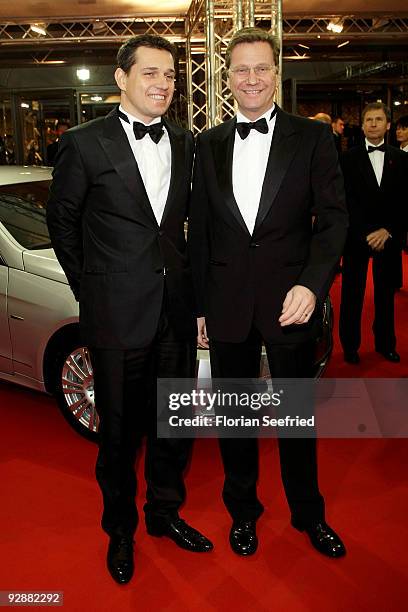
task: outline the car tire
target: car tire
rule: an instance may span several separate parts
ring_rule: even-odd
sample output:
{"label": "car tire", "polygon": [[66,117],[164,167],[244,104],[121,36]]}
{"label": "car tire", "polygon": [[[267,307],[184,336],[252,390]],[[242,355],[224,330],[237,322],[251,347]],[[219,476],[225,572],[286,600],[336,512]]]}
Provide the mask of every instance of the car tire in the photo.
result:
{"label": "car tire", "polygon": [[58,348],[54,374],[54,393],[60,410],[66,420],[74,430],[87,439],[94,442],[98,441],[99,418],[95,408],[92,365],[90,361],[88,349],[77,340],[71,339],[70,341],[66,341]]}

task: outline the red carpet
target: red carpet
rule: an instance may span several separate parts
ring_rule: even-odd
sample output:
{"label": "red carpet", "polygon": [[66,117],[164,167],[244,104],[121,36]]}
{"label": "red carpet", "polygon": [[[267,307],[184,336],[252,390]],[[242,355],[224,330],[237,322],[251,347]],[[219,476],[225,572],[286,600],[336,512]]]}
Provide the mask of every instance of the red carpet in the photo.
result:
{"label": "red carpet", "polygon": [[[147,536],[142,523],[137,533],[135,578],[128,586],[121,587],[113,582],[105,568],[107,539],[98,526],[101,501],[93,476],[96,448],[72,432],[57,411],[53,400],[42,395],[0,383],[1,446],[0,451],[1,502],[0,507],[0,590],[64,591],[64,609],[69,612],[121,610],[153,611],[285,611],[392,611],[402,609],[408,594],[407,527],[408,506],[407,479],[408,452],[406,440],[320,440],[319,447],[321,488],[326,498],[328,521],[343,535],[349,554],[342,560],[325,559],[311,548],[305,536],[292,529],[280,481],[275,441],[261,440],[261,475],[259,489],[266,511],[259,523],[260,548],[254,557],[246,559],[232,554],[227,541],[230,522],[220,499],[222,472],[218,450],[214,440],[198,440],[187,479],[188,501],[182,515],[214,541],[215,552],[204,555],[196,555],[179,550],[172,542]],[[372,307],[367,303],[361,366],[356,367],[344,365],[337,340],[327,376],[408,376],[408,333],[403,320],[408,314],[408,293],[406,289],[397,295],[398,347],[402,360],[400,365],[389,364],[374,352],[370,332]],[[144,489],[141,461],[138,506],[142,508]],[[338,313],[338,294],[341,280],[337,280],[333,289],[333,300]]]}

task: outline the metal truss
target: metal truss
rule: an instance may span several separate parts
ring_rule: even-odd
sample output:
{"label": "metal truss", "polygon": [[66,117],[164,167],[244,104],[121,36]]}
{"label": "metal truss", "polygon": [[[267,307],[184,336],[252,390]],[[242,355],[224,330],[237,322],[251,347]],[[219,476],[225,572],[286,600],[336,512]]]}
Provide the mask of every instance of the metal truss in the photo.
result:
{"label": "metal truss", "polygon": [[[318,39],[322,42],[333,38],[333,33],[326,29],[331,20],[341,21],[343,28],[341,34],[336,34],[337,39],[366,40],[375,35],[376,40],[406,41],[408,33],[408,12],[397,16],[384,14],[351,16],[337,15],[328,15],[313,17],[286,14],[282,18],[282,0],[192,0],[187,15],[154,17],[140,16],[133,18],[85,18],[81,20],[48,20],[42,25],[47,30],[44,37],[31,30],[32,23],[25,23],[21,20],[0,24],[0,45],[3,50],[14,46],[26,48],[36,63],[52,63],[47,60],[56,49],[82,43],[106,49],[113,44],[117,45],[134,35],[148,33],[164,36],[177,44],[180,56],[178,99],[172,110],[175,119],[181,123],[188,117],[188,126],[196,133],[213,126],[233,116],[236,110],[228,88],[224,60],[226,47],[233,33],[244,26],[255,25],[273,32],[282,43],[306,42]],[[281,100],[280,83],[276,99]]]}
{"label": "metal truss", "polygon": [[32,23],[10,23],[0,24],[0,43],[11,45],[40,45],[44,46],[69,44],[73,42],[104,43],[121,42],[134,35],[145,33],[161,35],[175,42],[185,41],[185,16],[164,16],[159,18],[147,17],[137,17],[133,19],[112,18],[108,19],[98,19],[71,21],[50,20],[40,25],[47,31],[45,36],[34,32],[31,28]]}

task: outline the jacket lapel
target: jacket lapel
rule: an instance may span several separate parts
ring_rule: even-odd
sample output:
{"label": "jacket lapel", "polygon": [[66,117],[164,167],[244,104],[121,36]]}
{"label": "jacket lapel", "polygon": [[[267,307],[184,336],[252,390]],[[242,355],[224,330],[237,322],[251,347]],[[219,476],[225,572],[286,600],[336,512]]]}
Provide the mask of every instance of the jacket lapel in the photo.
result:
{"label": "jacket lapel", "polygon": [[236,118],[232,118],[220,126],[217,137],[212,140],[211,145],[219,187],[226,203],[231,212],[238,223],[245,232],[249,235],[248,229],[242,216],[234,196],[232,178],[233,151],[234,147],[235,135]]}
{"label": "jacket lapel", "polygon": [[376,176],[367,151],[365,144],[362,144],[360,151],[360,161],[361,171],[367,183],[368,188],[370,193],[378,191],[379,187]]}
{"label": "jacket lapel", "polygon": [[273,136],[263,184],[258,212],[255,224],[254,233],[262,223],[273,204],[300,141],[300,134],[294,129],[289,115],[278,108]]}
{"label": "jacket lapel", "polygon": [[99,137],[102,146],[112,165],[119,176],[122,179],[135,202],[139,203],[141,207],[154,225],[157,227],[157,222],[148,198],[140,172],[132,151],[126,134],[121,125],[115,108],[105,119],[103,135]]}
{"label": "jacket lapel", "polygon": [[171,207],[171,203],[177,192],[180,180],[184,176],[185,162],[185,138],[184,134],[176,134],[171,125],[164,118],[163,121],[169,135],[171,150],[171,172],[169,189],[161,222],[162,225]]}

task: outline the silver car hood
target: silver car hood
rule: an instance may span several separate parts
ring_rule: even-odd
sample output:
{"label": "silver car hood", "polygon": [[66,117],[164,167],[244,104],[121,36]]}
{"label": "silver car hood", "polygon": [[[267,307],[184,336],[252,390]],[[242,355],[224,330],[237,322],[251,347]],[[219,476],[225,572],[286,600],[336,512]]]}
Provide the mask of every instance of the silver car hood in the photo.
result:
{"label": "silver car hood", "polygon": [[56,257],[53,248],[44,249],[24,251],[22,252],[25,271],[45,278],[66,284],[68,284],[66,277]]}

